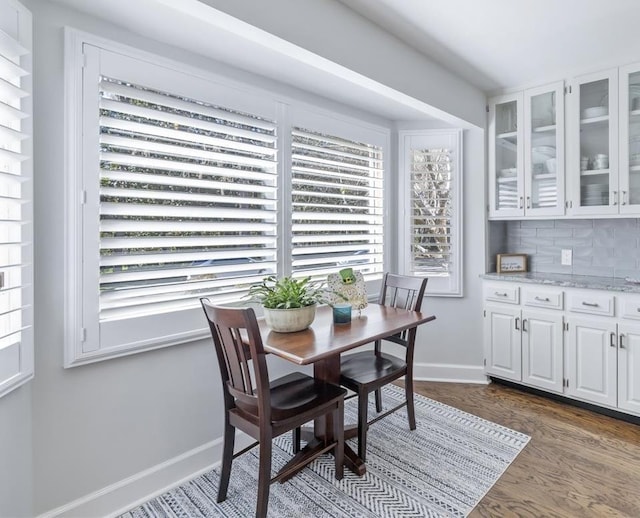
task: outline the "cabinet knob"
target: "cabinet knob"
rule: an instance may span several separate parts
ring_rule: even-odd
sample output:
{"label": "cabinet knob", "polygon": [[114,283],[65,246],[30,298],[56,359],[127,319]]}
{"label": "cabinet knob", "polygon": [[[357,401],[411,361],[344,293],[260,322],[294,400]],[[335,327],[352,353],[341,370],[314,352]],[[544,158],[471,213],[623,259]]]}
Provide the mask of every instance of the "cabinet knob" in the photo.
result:
{"label": "cabinet knob", "polygon": [[616,334],[615,332],[611,332],[610,335],[610,347],[616,347]]}
{"label": "cabinet knob", "polygon": [[537,301],[546,302],[550,302],[550,299],[547,297],[543,297],[535,296],[534,300],[535,299]]}
{"label": "cabinet knob", "polygon": [[626,197],[627,195],[627,191],[621,191],[622,194],[621,199],[621,205],[626,205],[627,203]]}
{"label": "cabinet knob", "polygon": [[582,304],[583,305],[589,307],[599,307],[599,304],[597,303],[583,301]]}
{"label": "cabinet knob", "polygon": [[624,334],[620,334],[618,340],[618,344],[620,349],[624,349],[625,348],[623,342],[623,340]]}

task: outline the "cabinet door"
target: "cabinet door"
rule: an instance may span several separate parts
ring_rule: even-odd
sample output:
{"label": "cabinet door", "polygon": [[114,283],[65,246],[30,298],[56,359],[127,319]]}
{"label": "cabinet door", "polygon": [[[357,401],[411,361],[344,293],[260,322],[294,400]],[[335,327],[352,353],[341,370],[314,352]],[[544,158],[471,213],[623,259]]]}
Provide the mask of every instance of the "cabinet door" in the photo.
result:
{"label": "cabinet door", "polygon": [[489,103],[489,183],[490,217],[511,217],[524,215],[523,154],[523,111],[522,92],[498,97],[491,99]]}
{"label": "cabinet door", "polygon": [[569,330],[566,351],[566,358],[568,385],[566,391],[567,395],[606,406],[615,407],[617,402],[617,341],[616,324],[608,320],[600,320],[596,317],[587,319],[571,318],[568,322]]}
{"label": "cabinet door", "polygon": [[521,381],[521,318],[519,309],[502,307],[497,306],[487,306],[485,311],[484,334],[484,341],[486,365],[486,373],[514,381]]}
{"label": "cabinet door", "polygon": [[531,216],[564,215],[564,209],[564,92],[564,82],[558,82],[553,84],[525,91],[524,96],[524,118],[525,122],[524,141],[525,214]]}
{"label": "cabinet door", "polygon": [[617,69],[611,70],[578,78],[572,83],[569,98],[569,159],[567,165],[567,173],[570,185],[569,208],[568,212],[575,214],[618,214],[619,195],[618,190],[618,79]]}
{"label": "cabinet door", "polygon": [[619,325],[618,348],[618,407],[640,416],[640,325],[631,325],[623,323]]}
{"label": "cabinet door", "polygon": [[531,385],[550,391],[563,393],[563,318],[561,313],[546,311],[538,311],[522,310],[522,381]]}
{"label": "cabinet door", "polygon": [[620,162],[619,166],[620,192],[620,213],[627,214],[640,214],[640,64],[636,64],[620,68]]}

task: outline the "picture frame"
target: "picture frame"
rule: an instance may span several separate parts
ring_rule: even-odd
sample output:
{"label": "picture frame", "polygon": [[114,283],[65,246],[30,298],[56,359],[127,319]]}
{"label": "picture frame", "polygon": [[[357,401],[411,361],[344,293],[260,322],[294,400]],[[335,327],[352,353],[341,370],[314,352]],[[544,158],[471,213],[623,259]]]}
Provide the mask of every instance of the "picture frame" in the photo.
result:
{"label": "picture frame", "polygon": [[496,269],[497,273],[521,273],[527,271],[527,254],[497,254],[496,259]]}

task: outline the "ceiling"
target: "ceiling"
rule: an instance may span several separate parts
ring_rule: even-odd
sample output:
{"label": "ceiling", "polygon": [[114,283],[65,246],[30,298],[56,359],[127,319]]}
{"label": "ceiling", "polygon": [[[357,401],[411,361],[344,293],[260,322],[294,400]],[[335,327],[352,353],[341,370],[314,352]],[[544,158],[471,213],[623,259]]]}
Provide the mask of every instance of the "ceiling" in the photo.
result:
{"label": "ceiling", "polygon": [[640,0],[368,0],[338,0],[352,9],[484,91],[489,92],[512,87],[531,86],[640,60]]}

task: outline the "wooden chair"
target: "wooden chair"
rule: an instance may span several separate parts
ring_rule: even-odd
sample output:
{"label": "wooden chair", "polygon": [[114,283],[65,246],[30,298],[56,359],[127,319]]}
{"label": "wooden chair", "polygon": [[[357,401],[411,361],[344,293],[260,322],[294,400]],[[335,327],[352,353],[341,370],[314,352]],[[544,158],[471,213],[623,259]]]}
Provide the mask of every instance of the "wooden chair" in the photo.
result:
{"label": "wooden chair", "polygon": [[[269,383],[265,353],[254,311],[250,308],[225,308],[212,305],[208,299],[200,299],[210,327],[221,373],[225,412],[224,439],[221,475],[217,501],[222,503],[226,498],[233,459],[260,444],[256,517],[265,517],[267,512],[270,483],[277,481],[284,482],[321,454],[332,451],[335,457],[335,476],[339,481],[343,476],[344,449],[343,418],[345,390],[338,386],[320,381],[301,373],[293,373]],[[323,416],[333,423],[333,439],[326,439],[314,449],[300,450],[300,426],[309,421]],[[291,430],[296,431],[294,445],[295,457],[271,480],[272,439]],[[236,427],[253,437],[257,442],[237,453],[233,452]]]}
{"label": "wooden chair", "polygon": [[[412,328],[402,333],[383,339],[405,347],[404,359],[382,352],[381,339],[375,342],[374,351],[369,350],[343,356],[341,360],[341,372],[340,383],[357,394],[358,400],[358,425],[357,429],[358,445],[358,455],[364,462],[366,458],[366,445],[367,431],[370,425],[406,405],[410,430],[416,429],[413,390],[413,362],[416,328]],[[378,303],[384,305],[420,311],[428,279],[408,276],[402,276],[387,273],[384,277]],[[372,420],[368,422],[368,397],[371,392],[375,392],[376,410],[379,414],[382,410],[381,387],[388,384],[405,375],[405,389],[406,397],[404,402]]]}

